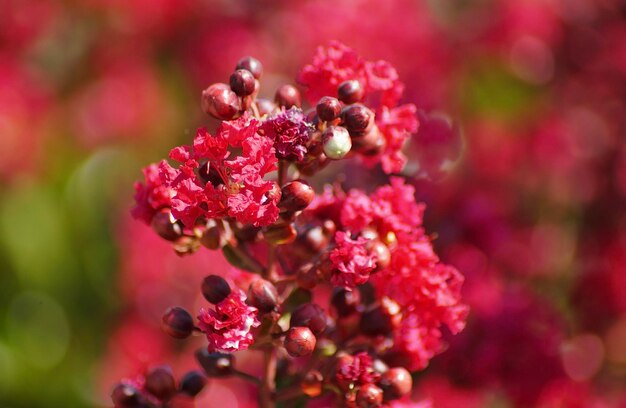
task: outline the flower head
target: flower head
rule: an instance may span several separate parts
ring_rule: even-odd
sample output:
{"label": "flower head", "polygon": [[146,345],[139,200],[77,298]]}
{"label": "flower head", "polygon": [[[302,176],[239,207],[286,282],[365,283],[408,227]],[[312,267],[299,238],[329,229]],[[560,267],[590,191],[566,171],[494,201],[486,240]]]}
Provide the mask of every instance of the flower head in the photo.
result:
{"label": "flower head", "polygon": [[335,239],[336,247],[330,252],[330,257],[333,267],[331,282],[333,285],[353,288],[368,281],[370,272],[375,268],[376,259],[375,255],[371,254],[366,250],[365,245],[368,240],[360,236],[355,240],[351,239],[349,235],[341,230],[335,233]]}
{"label": "flower head", "polygon": [[266,136],[273,140],[276,152],[276,156],[280,159],[294,161],[301,161],[307,152],[306,146],[313,128],[311,124],[306,121],[302,110],[295,106],[271,116],[262,123],[261,128]]}

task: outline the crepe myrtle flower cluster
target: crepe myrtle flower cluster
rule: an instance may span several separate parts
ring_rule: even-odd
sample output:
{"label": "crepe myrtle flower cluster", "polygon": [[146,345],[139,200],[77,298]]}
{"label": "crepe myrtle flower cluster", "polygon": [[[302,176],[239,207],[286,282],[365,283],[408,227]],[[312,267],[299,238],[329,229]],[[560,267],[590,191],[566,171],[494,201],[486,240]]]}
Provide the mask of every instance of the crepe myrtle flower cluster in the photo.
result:
{"label": "crepe myrtle flower cluster", "polygon": [[[182,256],[203,248],[222,251],[226,259],[238,270],[236,276],[208,275],[199,289],[208,304],[194,315],[175,305],[163,315],[163,330],[173,338],[184,339],[194,334],[206,336],[207,344],[195,353],[201,370],[191,372],[176,382],[170,371],[161,367],[138,379],[122,381],[111,394],[116,407],[165,406],[174,395],[196,396],[209,378],[237,376],[258,385],[260,407],[273,407],[285,401],[328,398],[345,407],[380,407],[409,398],[412,386],[411,372],[425,368],[432,357],[444,349],[443,330],[456,334],[463,329],[468,308],[459,300],[463,276],[454,268],[440,262],[422,226],[424,206],[415,202],[414,188],[395,176],[369,194],[357,189],[345,191],[337,184],[316,192],[303,177],[312,176],[333,161],[355,157],[369,166],[379,163],[386,173],[401,171],[405,161],[401,149],[406,139],[418,129],[415,105],[398,105],[403,87],[394,68],[385,61],[367,62],[338,42],[319,48],[314,60],[299,73],[298,80],[313,108],[303,111],[303,98],[296,86],[282,85],[271,100],[258,98],[263,66],[251,56],[239,60],[228,82],[213,84],[202,92],[201,107],[209,115],[221,121],[215,132],[199,128],[191,145],[174,148],[169,155],[175,166],[165,161],[144,168],[144,183],[137,183],[133,215],[148,224]],[[237,366],[234,352],[250,349],[264,354],[264,369],[258,370]],[[245,371],[264,372],[260,378]]]}

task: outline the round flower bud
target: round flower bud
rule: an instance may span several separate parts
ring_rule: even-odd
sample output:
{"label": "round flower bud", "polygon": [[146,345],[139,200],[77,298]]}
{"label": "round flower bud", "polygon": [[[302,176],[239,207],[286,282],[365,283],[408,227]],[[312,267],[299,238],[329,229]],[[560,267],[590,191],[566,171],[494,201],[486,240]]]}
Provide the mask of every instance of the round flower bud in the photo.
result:
{"label": "round flower bud", "polygon": [[343,109],[341,114],[343,126],[347,129],[351,136],[355,137],[362,136],[371,124],[373,124],[374,117],[374,113],[364,105],[358,104],[348,106]]}
{"label": "round flower bud", "polygon": [[261,75],[262,75],[263,69],[261,62],[255,58],[247,56],[241,59],[240,59],[236,66],[235,70],[243,69],[249,71],[253,75],[255,79],[260,79]]}
{"label": "round flower bud", "polygon": [[348,80],[341,83],[338,88],[338,99],[346,104],[352,104],[360,101],[363,99],[365,92],[363,88],[358,80]]}
{"label": "round flower bud", "polygon": [[336,126],[329,126],[324,132],[322,136],[324,154],[330,159],[333,159],[337,160],[342,158],[352,149],[352,143],[349,132],[344,127]]}
{"label": "round flower bud", "polygon": [[252,73],[245,69],[238,69],[231,74],[229,82],[230,83],[230,87],[234,93],[241,97],[244,97],[252,94],[255,90],[255,79]]}
{"label": "round flower bud", "polygon": [[303,210],[312,202],[315,197],[315,192],[312,187],[305,182],[297,180],[295,180],[284,185],[281,190],[282,192],[281,198],[279,202],[279,208],[291,212],[295,212]]}
{"label": "round flower bud", "polygon": [[294,106],[301,107],[301,97],[300,93],[297,88],[291,85],[287,84],[281,86],[276,92],[275,96],[275,100],[276,104],[287,109],[288,109]]}
{"label": "round flower bud", "polygon": [[192,332],[194,328],[194,324],[192,316],[184,309],[180,307],[170,307],[165,313],[162,318],[162,328],[169,336],[179,339],[183,339],[188,337]]}
{"label": "round flower bud", "polygon": [[348,290],[344,288],[339,288],[334,291],[331,299],[331,303],[334,307],[337,312],[337,315],[341,317],[345,317],[350,315],[356,312],[361,300],[360,292],[357,290]]}
{"label": "round flower bud", "polygon": [[182,226],[172,215],[170,209],[166,208],[162,209],[154,215],[151,222],[151,226],[156,233],[161,237],[169,241],[175,241],[183,235]]}
{"label": "round flower bud", "polygon": [[360,136],[353,136],[353,147],[356,152],[365,156],[375,156],[384,152],[387,145],[387,142],[377,126],[374,124]]}
{"label": "round flower bud", "polygon": [[379,239],[371,241],[368,249],[371,253],[375,254],[376,258],[376,266],[372,273],[380,271],[388,267],[391,261],[391,254],[388,247],[383,243]]}
{"label": "round flower bud", "polygon": [[207,221],[206,229],[202,230],[202,235],[200,238],[200,243],[207,248],[213,250],[220,249],[228,243],[228,236],[230,231],[227,231],[223,226],[218,224],[215,220],[211,219]]}
{"label": "round flower bud", "polygon": [[116,385],[111,394],[112,401],[117,408],[133,408],[143,406],[143,404],[146,404],[146,400],[139,390],[133,386],[128,384],[121,383]]}
{"label": "round flower bud", "polygon": [[224,278],[216,275],[209,275],[203,279],[202,283],[201,288],[202,293],[206,300],[213,304],[217,304],[221,302],[229,296],[231,292],[230,286],[229,285]]}
{"label": "round flower bud", "polygon": [[278,293],[276,287],[269,281],[262,279],[257,279],[250,284],[248,294],[247,303],[258,309],[260,313],[268,313],[276,309],[278,302]]}
{"label": "round flower bud", "polygon": [[305,376],[300,385],[302,392],[309,397],[313,398],[319,396],[322,392],[323,380],[324,380],[323,376],[319,371],[315,370],[310,370]]}
{"label": "round flower bud", "polygon": [[166,401],[172,398],[176,392],[176,386],[174,377],[171,368],[162,366],[151,369],[145,376],[145,389],[151,394],[161,401]]}
{"label": "round flower bud", "polygon": [[323,121],[332,121],[339,117],[342,108],[341,104],[338,99],[328,96],[323,96],[319,101],[316,106],[316,111],[319,118]]}
{"label": "round flower bud", "polygon": [[234,357],[235,355],[217,352],[209,353],[208,349],[202,348],[195,351],[195,357],[199,364],[204,370],[208,377],[213,377],[220,378],[229,376],[233,374],[235,362]]}
{"label": "round flower bud", "polygon": [[200,393],[205,386],[207,382],[206,377],[200,372],[195,370],[189,372],[185,374],[181,380],[180,387],[180,391],[188,396],[193,397]]}
{"label": "round flower bud", "polygon": [[362,385],[359,389],[356,396],[356,401],[357,407],[362,408],[374,408],[381,407],[383,403],[383,392],[380,388],[375,385],[370,383]]}
{"label": "round flower bud", "polygon": [[399,399],[411,392],[412,386],[412,378],[409,372],[405,369],[401,367],[394,367],[382,374],[379,384],[383,391],[385,401],[389,401]]}
{"label": "round flower bud", "polygon": [[241,108],[240,101],[237,95],[232,91],[228,85],[221,83],[217,83],[211,85],[202,92],[201,105],[204,112],[220,120],[231,120],[237,116]]}
{"label": "round flower bud", "polygon": [[325,330],[327,326],[327,321],[325,312],[319,305],[312,303],[306,303],[301,305],[293,311],[290,321],[290,327],[308,327],[316,336],[320,336]]}
{"label": "round flower bud", "polygon": [[366,312],[361,316],[359,327],[363,334],[373,336],[382,335],[386,335],[390,333],[399,325],[401,317],[400,310],[400,306],[394,301],[388,298],[383,298],[378,306],[373,309]]}
{"label": "round flower bud", "polygon": [[289,355],[293,357],[301,357],[309,355],[314,351],[316,343],[316,337],[310,329],[306,327],[292,327],[287,333],[284,340],[284,346]]}
{"label": "round flower bud", "polygon": [[313,289],[317,284],[318,278],[316,269],[312,263],[306,263],[297,270],[296,275],[298,286],[304,289]]}

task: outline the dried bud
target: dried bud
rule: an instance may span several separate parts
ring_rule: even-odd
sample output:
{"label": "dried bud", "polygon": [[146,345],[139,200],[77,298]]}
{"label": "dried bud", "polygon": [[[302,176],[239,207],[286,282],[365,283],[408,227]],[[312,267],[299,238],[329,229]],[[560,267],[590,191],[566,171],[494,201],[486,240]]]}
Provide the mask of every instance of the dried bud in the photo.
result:
{"label": "dried bud", "polygon": [[230,231],[225,229],[221,221],[219,223],[212,219],[207,221],[207,225],[202,234],[200,241],[202,245],[209,249],[215,250],[224,247],[228,242],[229,235],[233,235]]}
{"label": "dried bud", "polygon": [[374,408],[381,407],[383,403],[383,392],[380,388],[373,384],[363,384],[359,389],[356,396],[356,403],[359,408]]}
{"label": "dried bud", "polygon": [[374,118],[374,113],[364,105],[358,104],[348,106],[343,109],[341,114],[343,126],[347,129],[351,136],[355,137],[362,136],[371,124],[373,124]]}
{"label": "dried bud", "polygon": [[169,241],[175,241],[183,235],[183,228],[180,222],[175,219],[171,213],[170,209],[162,209],[154,215],[151,222],[151,226],[156,233],[161,237]]}
{"label": "dried bud", "polygon": [[297,236],[297,231],[292,223],[288,222],[278,222],[267,227],[263,231],[263,236],[265,240],[269,243],[273,245],[281,245],[289,243],[294,241]]}
{"label": "dried bud", "polygon": [[132,408],[144,406],[147,402],[145,398],[141,393],[141,392],[131,385],[122,383],[116,385],[111,394],[111,398],[116,408]]}
{"label": "dried bud", "polygon": [[217,304],[221,302],[229,296],[231,292],[230,286],[229,285],[224,278],[216,275],[209,275],[203,279],[201,287],[202,294],[209,303]]}
{"label": "dried bud", "polygon": [[352,104],[360,101],[363,99],[365,92],[363,88],[358,80],[348,80],[341,83],[338,88],[338,99],[346,104]]}
{"label": "dried bud", "polygon": [[316,336],[320,336],[325,330],[327,326],[327,320],[325,312],[319,305],[312,303],[306,303],[301,305],[293,311],[290,321],[290,327],[308,327]]}
{"label": "dried bud", "polygon": [[322,391],[323,382],[324,378],[320,372],[316,370],[312,370],[307,373],[302,381],[300,385],[303,393],[309,397],[313,398],[321,395]]}
{"label": "dried bud", "polygon": [[382,374],[379,384],[384,393],[384,400],[389,401],[399,399],[411,392],[412,386],[412,378],[409,372],[405,369],[401,367],[394,367]]}
{"label": "dried bud", "polygon": [[174,377],[172,371],[169,367],[162,366],[151,369],[145,376],[145,389],[161,401],[166,401],[172,398],[176,392],[176,386]]}
{"label": "dried bud", "polygon": [[394,301],[386,297],[381,300],[380,305],[371,310],[364,313],[361,317],[359,328],[363,334],[373,336],[382,335],[386,335],[390,333],[399,325],[401,317],[400,310],[400,306]]}
{"label": "dried bud", "polygon": [[324,132],[322,136],[324,154],[330,159],[338,160],[344,157],[352,149],[352,143],[349,132],[344,127],[338,126],[329,126]]}
{"label": "dried bud", "polygon": [[192,332],[194,328],[194,324],[192,316],[184,309],[180,307],[170,307],[165,313],[162,318],[162,328],[169,336],[179,339],[183,339],[188,337]]}
{"label": "dried bud", "polygon": [[234,93],[241,97],[244,97],[252,94],[255,90],[255,79],[252,73],[245,69],[237,69],[230,77],[230,87]]}
{"label": "dried bud", "polygon": [[188,396],[193,397],[200,393],[205,386],[207,382],[206,378],[201,372],[193,370],[189,372],[184,375],[181,381],[180,386],[180,391]]}
{"label": "dried bud", "polygon": [[316,111],[319,118],[323,121],[332,121],[339,117],[342,108],[341,104],[338,99],[329,96],[325,96],[321,98],[316,106]]}
{"label": "dried bud", "polygon": [[282,194],[279,206],[283,210],[291,212],[295,212],[303,210],[312,202],[315,197],[315,193],[312,187],[305,182],[299,180],[295,180],[284,185],[281,190]]}
{"label": "dried bud", "polygon": [[287,109],[288,109],[294,106],[301,107],[301,97],[300,93],[296,87],[287,84],[280,87],[276,92],[275,96],[275,100],[276,104]]}
{"label": "dried bud", "polygon": [[232,375],[234,371],[235,360],[234,359],[234,355],[230,354],[215,352],[211,353],[210,354],[206,348],[201,348],[196,351],[195,354],[196,359],[207,375],[208,376],[217,378],[226,377]]}
{"label": "dried bud", "polygon": [[262,279],[257,279],[250,284],[248,294],[247,303],[258,309],[260,313],[268,313],[276,309],[278,302],[278,293],[276,287],[269,281]]}
{"label": "dried bud", "polygon": [[220,120],[231,120],[237,116],[241,108],[240,101],[237,95],[231,90],[229,86],[223,83],[217,83],[211,85],[202,92],[201,105],[204,112]]}
{"label": "dried bud", "polygon": [[241,59],[240,59],[236,66],[235,70],[243,69],[249,71],[253,75],[255,79],[260,79],[263,72],[263,68],[261,62],[255,58],[247,56]]}
{"label": "dried bud", "polygon": [[344,288],[339,288],[335,290],[333,295],[331,299],[331,302],[337,312],[337,315],[341,317],[345,317],[350,315],[356,312],[361,300],[360,292],[357,290],[348,290]]}
{"label": "dried bud", "polygon": [[309,355],[314,351],[316,343],[316,337],[310,329],[306,327],[292,327],[287,333],[284,342],[284,346],[289,355],[293,357],[301,357]]}

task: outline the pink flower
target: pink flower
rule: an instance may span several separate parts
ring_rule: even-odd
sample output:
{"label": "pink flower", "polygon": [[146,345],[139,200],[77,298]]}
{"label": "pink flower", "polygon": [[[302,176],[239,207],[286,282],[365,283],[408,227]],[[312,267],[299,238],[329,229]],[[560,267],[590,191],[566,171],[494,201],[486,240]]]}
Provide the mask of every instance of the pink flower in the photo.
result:
{"label": "pink flower", "polygon": [[270,117],[264,121],[261,127],[265,135],[274,141],[274,147],[276,151],[276,156],[280,159],[295,161],[301,161],[307,152],[306,146],[313,128],[306,120],[302,110],[296,107],[293,107],[286,111],[283,111]]}
{"label": "pink flower", "polygon": [[351,239],[349,235],[343,231],[338,231],[335,235],[335,239],[336,247],[330,252],[330,257],[333,267],[331,282],[334,285],[349,288],[353,288],[364,283],[368,280],[370,272],[375,268],[376,257],[365,249],[365,245],[368,240],[360,236],[355,240]]}
{"label": "pink flower", "polygon": [[144,183],[139,182],[135,183],[135,200],[136,204],[131,212],[134,218],[139,219],[149,224],[157,211],[162,208],[171,206],[171,196],[173,191],[164,181],[160,175],[161,169],[165,162],[162,162],[161,165],[151,164],[143,169],[144,179]]}
{"label": "pink flower", "polygon": [[360,352],[352,356],[350,355],[346,355],[339,358],[335,370],[335,377],[338,383],[344,388],[349,389],[351,385],[359,386],[376,382],[380,375],[374,370],[372,357],[365,352]]}
{"label": "pink flower", "polygon": [[215,310],[209,309],[201,309],[198,316],[198,324],[201,330],[206,334],[208,341],[208,348],[210,352],[218,351],[223,352],[232,352],[240,350],[246,350],[252,344],[254,340],[251,329],[260,325],[257,315],[258,311],[256,308],[249,306],[245,303],[246,297],[243,291],[237,290],[232,292],[227,298],[215,306]]}

